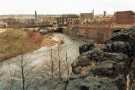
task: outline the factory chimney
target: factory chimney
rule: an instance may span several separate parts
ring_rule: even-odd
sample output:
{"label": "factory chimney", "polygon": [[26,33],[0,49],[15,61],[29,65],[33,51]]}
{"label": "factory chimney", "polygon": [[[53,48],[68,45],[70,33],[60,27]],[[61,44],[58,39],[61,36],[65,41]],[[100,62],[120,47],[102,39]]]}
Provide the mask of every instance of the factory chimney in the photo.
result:
{"label": "factory chimney", "polygon": [[35,11],[35,24],[39,23],[38,22],[38,17],[36,9]]}
{"label": "factory chimney", "polygon": [[105,10],[103,16],[105,17],[107,13]]}

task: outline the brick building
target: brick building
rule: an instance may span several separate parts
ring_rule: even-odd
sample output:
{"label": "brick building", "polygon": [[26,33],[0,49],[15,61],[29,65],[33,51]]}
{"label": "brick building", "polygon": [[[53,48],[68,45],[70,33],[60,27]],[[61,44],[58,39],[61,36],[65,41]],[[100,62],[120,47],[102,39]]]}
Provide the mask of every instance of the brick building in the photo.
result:
{"label": "brick building", "polygon": [[132,11],[119,11],[114,13],[114,18],[113,19],[115,24],[134,24],[135,20],[135,13]]}
{"label": "brick building", "polygon": [[89,25],[80,25],[79,28],[79,35],[86,38],[93,40],[98,43],[103,43],[105,41],[110,39],[112,35],[111,23],[104,23],[98,22],[100,23],[93,23]]}
{"label": "brick building", "polygon": [[80,23],[83,24],[87,24],[91,23],[94,17],[94,13],[80,13]]}
{"label": "brick building", "polygon": [[57,24],[62,25],[73,25],[81,23],[79,21],[79,16],[74,14],[68,14],[66,15],[61,15],[61,16],[57,18]]}
{"label": "brick building", "polygon": [[57,15],[46,15],[41,17],[39,18],[41,18],[43,23],[49,25],[47,24],[52,25],[57,24],[57,18],[61,16]]}
{"label": "brick building", "polygon": [[97,43],[103,43],[105,41],[110,39],[112,35],[112,16],[107,16],[105,10],[103,14],[104,15],[94,15],[94,13],[86,13],[80,14],[80,25],[78,26],[79,28],[79,35],[82,37],[93,40]]}

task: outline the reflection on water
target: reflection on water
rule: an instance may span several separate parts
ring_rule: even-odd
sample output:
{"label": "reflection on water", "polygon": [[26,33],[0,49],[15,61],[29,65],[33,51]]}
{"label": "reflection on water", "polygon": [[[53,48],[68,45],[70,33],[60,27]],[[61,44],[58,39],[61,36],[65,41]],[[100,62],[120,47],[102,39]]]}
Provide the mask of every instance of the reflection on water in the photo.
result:
{"label": "reflection on water", "polygon": [[[44,87],[41,85],[45,82],[44,81],[53,77],[53,78],[57,78],[61,75],[62,78],[66,78],[68,73],[71,72],[71,68],[70,65],[74,59],[75,60],[78,57],[79,53],[78,48],[82,42],[77,40],[73,40],[68,36],[63,34],[55,33],[54,32],[54,36],[64,40],[64,44],[60,45],[56,45],[52,47],[46,48],[48,47],[42,47],[34,52],[23,55],[18,56],[0,63],[0,90],[9,90],[9,88],[12,88],[12,90],[20,90],[21,86],[21,61],[23,58],[24,65],[23,63],[24,69],[25,83],[25,87],[26,87],[30,90],[40,90],[39,87]],[[52,70],[53,68],[53,72],[52,74]]]}

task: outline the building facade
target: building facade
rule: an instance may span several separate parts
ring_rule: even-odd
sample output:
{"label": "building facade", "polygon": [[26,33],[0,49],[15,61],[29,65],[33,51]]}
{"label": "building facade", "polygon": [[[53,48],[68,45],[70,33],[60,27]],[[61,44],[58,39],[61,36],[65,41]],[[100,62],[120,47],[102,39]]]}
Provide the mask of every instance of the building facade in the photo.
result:
{"label": "building facade", "polygon": [[103,15],[93,15],[92,13],[86,14],[84,14],[80,15],[80,19],[81,17],[80,22],[81,22],[79,26],[79,35],[82,37],[93,40],[97,43],[102,43],[107,40],[109,40],[112,36],[112,16],[108,16],[107,17],[106,12],[104,12]]}
{"label": "building facade", "polygon": [[93,40],[98,43],[102,43],[107,40],[109,40],[112,36],[112,34],[111,23],[106,22],[106,23],[99,22],[97,23],[92,23],[88,25],[80,25],[79,28],[79,32],[80,36],[85,38]]}
{"label": "building facade", "polygon": [[90,24],[92,21],[94,17],[94,13],[80,13],[80,23],[83,24]]}
{"label": "building facade", "polygon": [[79,24],[80,23],[79,18],[79,16],[74,14],[70,14],[68,15],[61,15],[61,16],[57,18],[57,24],[60,25],[65,25],[63,26],[68,25],[72,25]]}
{"label": "building facade", "polygon": [[135,20],[135,13],[132,11],[119,11],[114,13],[114,18],[113,19],[115,24],[134,24]]}

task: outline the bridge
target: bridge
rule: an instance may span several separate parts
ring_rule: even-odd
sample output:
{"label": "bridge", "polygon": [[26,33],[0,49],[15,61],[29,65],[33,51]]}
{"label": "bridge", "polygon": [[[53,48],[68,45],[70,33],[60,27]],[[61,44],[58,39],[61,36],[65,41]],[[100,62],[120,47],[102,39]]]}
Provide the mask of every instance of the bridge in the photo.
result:
{"label": "bridge", "polygon": [[47,25],[43,26],[36,26],[40,28],[39,29],[38,31],[43,34],[53,32],[58,32],[62,33],[64,29],[66,29],[67,26],[63,26],[55,25]]}

